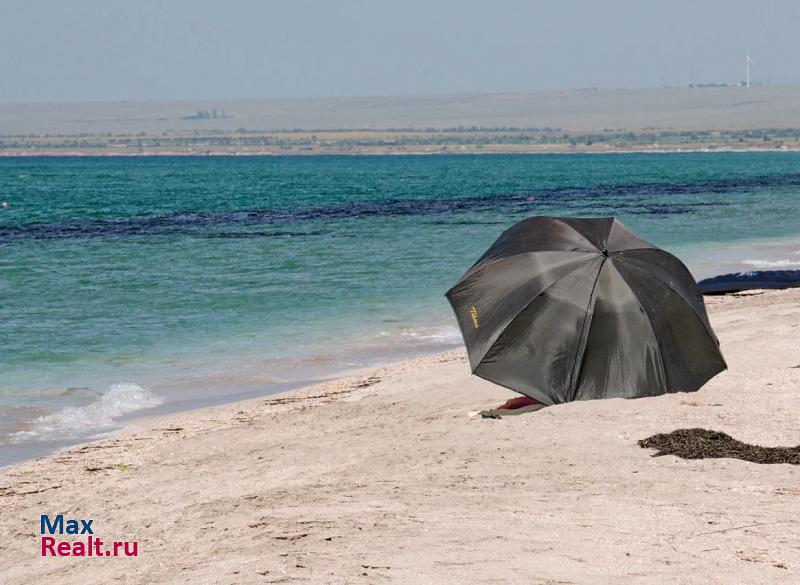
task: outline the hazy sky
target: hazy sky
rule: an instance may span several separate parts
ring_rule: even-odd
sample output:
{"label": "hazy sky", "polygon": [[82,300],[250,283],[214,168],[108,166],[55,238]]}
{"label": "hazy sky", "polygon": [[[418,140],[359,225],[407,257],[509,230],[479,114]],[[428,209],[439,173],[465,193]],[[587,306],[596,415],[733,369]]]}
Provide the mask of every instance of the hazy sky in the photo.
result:
{"label": "hazy sky", "polygon": [[512,91],[589,87],[652,87],[710,81],[738,81],[744,77],[745,49],[752,51],[754,80],[800,84],[800,0],[526,0],[163,0],[0,0],[0,101],[58,101],[373,95]]}

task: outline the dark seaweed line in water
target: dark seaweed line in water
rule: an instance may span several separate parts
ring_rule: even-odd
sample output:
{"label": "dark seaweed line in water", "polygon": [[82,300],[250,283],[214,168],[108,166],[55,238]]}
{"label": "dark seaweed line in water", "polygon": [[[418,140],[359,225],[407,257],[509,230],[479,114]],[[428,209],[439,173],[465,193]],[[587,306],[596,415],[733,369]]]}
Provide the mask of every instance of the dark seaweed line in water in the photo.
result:
{"label": "dark seaweed line in water", "polygon": [[620,213],[662,215],[690,213],[697,208],[727,205],[725,201],[709,201],[673,204],[641,202],[638,198],[682,194],[716,194],[741,192],[800,185],[800,173],[751,179],[731,179],[680,184],[651,183],[601,186],[588,188],[560,188],[512,194],[466,196],[447,199],[392,199],[380,201],[358,201],[297,210],[256,209],[219,212],[178,212],[170,214],[120,218],[38,223],[16,226],[0,226],[0,242],[28,239],[58,239],[104,237],[179,235],[210,238],[287,237],[322,233],[290,230],[270,231],[207,231],[212,228],[283,225],[307,221],[323,221],[377,217],[437,215],[466,212],[499,212],[509,214],[547,211],[548,206],[589,211],[595,215],[614,215]]}

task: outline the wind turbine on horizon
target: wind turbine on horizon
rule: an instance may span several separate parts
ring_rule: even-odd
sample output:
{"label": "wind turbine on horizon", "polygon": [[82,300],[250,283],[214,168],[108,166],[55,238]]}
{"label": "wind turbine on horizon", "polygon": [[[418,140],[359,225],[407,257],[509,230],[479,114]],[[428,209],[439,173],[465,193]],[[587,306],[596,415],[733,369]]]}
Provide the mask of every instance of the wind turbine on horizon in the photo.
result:
{"label": "wind turbine on horizon", "polygon": [[746,53],[745,67],[746,71],[746,87],[750,88],[751,82],[751,65],[755,64],[753,60],[751,59],[749,49],[748,49]]}

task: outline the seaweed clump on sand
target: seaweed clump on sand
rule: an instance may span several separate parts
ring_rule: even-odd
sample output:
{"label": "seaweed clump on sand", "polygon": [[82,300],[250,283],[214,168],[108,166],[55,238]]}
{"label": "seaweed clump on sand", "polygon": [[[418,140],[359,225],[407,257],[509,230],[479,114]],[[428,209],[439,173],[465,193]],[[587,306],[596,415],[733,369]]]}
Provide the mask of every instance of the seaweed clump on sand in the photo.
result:
{"label": "seaweed clump on sand", "polygon": [[734,458],[761,464],[777,464],[786,463],[800,466],[800,446],[790,447],[766,447],[748,444],[737,440],[722,432],[698,428],[691,429],[678,429],[669,433],[653,435],[638,442],[642,448],[655,449],[659,451],[652,456],[674,455],[686,459],[723,458]]}

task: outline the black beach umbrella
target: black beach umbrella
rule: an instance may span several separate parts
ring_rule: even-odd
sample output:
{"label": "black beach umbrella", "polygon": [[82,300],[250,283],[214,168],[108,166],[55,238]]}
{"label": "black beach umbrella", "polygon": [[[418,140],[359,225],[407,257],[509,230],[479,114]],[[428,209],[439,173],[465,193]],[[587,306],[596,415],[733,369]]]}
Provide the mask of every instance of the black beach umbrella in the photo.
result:
{"label": "black beach umbrella", "polygon": [[582,219],[576,218],[534,217],[518,222],[500,236],[489,249],[446,294],[459,322],[473,373],[549,405],[578,400],[618,397],[632,398],[695,390],[727,367],[710,324],[700,292],[688,269],[675,257],[636,236],[615,218]]}

